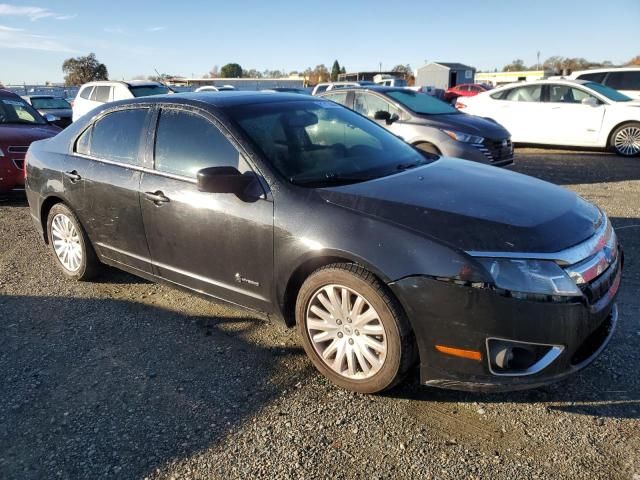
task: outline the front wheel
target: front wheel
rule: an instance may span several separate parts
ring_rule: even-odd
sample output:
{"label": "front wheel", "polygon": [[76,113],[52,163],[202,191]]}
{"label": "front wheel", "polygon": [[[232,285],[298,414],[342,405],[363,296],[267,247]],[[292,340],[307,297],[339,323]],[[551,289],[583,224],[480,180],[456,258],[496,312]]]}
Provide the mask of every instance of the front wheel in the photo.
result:
{"label": "front wheel", "polygon": [[296,307],[296,318],[299,332],[306,352],[317,369],[332,382],[343,388],[362,393],[376,393],[392,387],[401,380],[415,359],[413,335],[408,323],[397,302],[373,274],[353,264],[333,264],[316,271],[306,280],[299,291]]}
{"label": "front wheel", "polygon": [[618,155],[631,157],[640,155],[640,123],[632,122],[620,126],[612,133],[610,143],[610,148]]}
{"label": "front wheel", "polygon": [[99,268],[99,262],[92,246],[85,232],[75,214],[65,204],[59,203],[52,207],[48,215],[47,230],[49,242],[58,265],[67,277],[78,280],[87,280],[95,276]]}

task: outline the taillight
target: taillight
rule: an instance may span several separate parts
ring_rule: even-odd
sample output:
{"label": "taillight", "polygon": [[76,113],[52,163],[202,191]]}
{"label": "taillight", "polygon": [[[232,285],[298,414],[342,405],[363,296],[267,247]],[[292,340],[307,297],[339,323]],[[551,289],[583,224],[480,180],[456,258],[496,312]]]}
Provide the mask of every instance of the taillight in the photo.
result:
{"label": "taillight", "polygon": [[23,173],[25,181],[26,181],[27,175],[27,168],[28,154],[28,150],[27,153],[25,155],[23,163]]}

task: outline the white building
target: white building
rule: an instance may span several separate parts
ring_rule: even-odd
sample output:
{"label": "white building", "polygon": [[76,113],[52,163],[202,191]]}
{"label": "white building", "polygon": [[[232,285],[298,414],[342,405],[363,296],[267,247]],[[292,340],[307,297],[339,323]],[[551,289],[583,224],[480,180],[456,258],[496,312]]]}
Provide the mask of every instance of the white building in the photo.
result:
{"label": "white building", "polygon": [[529,71],[497,72],[480,72],[475,74],[475,83],[480,83],[489,84],[495,87],[511,83],[526,81],[534,81],[543,79],[548,77],[553,74],[551,71],[539,70],[533,70]]}

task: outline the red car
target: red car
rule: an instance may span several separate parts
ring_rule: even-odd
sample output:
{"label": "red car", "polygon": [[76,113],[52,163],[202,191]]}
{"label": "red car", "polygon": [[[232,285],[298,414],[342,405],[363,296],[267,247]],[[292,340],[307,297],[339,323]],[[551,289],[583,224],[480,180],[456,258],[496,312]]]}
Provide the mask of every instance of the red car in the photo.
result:
{"label": "red car", "polygon": [[485,91],[488,91],[486,87],[480,84],[460,84],[446,90],[444,96],[444,100],[450,102],[461,96],[467,97],[474,96]]}
{"label": "red car", "polygon": [[[62,130],[58,127],[51,124],[19,96],[9,91],[0,89],[0,195],[4,195],[18,191],[24,190],[24,163],[25,155],[30,144],[34,141],[52,137]],[[53,121],[55,117],[49,119]]]}

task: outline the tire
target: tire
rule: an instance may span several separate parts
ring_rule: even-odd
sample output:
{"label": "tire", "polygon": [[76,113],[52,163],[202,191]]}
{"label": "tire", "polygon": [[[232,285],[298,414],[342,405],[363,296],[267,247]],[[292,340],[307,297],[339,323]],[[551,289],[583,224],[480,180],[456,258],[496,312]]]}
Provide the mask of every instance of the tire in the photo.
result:
{"label": "tire", "polygon": [[421,143],[419,143],[415,145],[415,147],[422,151],[436,155],[441,155],[441,153],[438,148],[433,145],[433,144],[425,142]]}
{"label": "tire", "polygon": [[58,203],[50,209],[47,220],[47,233],[52,252],[60,269],[66,277],[80,281],[92,279],[98,272],[100,264],[90,241],[75,214],[64,203]]}
{"label": "tire", "polygon": [[610,137],[609,145],[610,149],[618,155],[629,157],[640,156],[640,123],[636,122],[631,122],[618,126],[613,132]]}
{"label": "tire", "polygon": [[[413,333],[405,316],[397,301],[386,288],[372,273],[354,264],[341,263],[326,266],[317,270],[306,279],[299,291],[296,304],[296,315],[297,327],[305,350],[315,367],[333,383],[345,389],[362,393],[376,393],[391,388],[402,379],[416,359]],[[347,309],[342,309],[343,299],[346,299]],[[335,296],[332,302],[331,291]]]}

